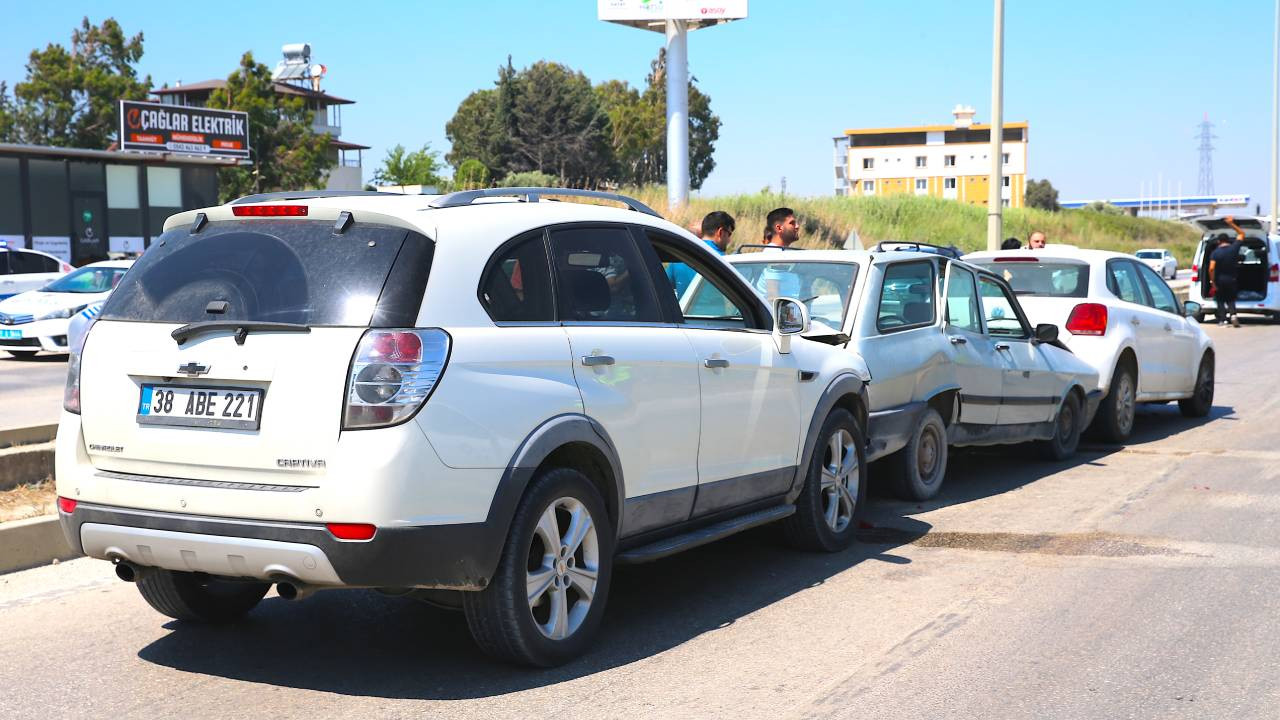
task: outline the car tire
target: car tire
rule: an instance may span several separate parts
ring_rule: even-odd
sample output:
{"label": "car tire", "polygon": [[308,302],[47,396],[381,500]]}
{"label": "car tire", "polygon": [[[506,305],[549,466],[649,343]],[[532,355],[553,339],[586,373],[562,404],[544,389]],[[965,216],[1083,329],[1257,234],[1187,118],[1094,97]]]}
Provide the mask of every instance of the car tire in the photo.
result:
{"label": "car tire", "polygon": [[[557,468],[541,472],[530,484],[513,517],[501,558],[490,584],[483,591],[463,593],[463,609],[474,640],[485,653],[508,662],[539,667],[556,667],[584,653],[601,623],[610,583],[614,548],[613,528],[600,494],[586,476],[574,469]],[[534,600],[529,599],[531,584],[546,579]]]}
{"label": "car tire", "polygon": [[135,583],[142,597],[157,611],[169,617],[182,621],[208,623],[223,623],[239,619],[253,609],[262,599],[270,588],[270,583],[228,580],[204,574],[157,569],[150,569],[141,574]]}
{"label": "car tire", "polygon": [[1195,321],[1199,324],[1204,324],[1206,316],[1204,312],[1197,312],[1194,316]]}
{"label": "car tire", "polygon": [[940,414],[934,408],[927,408],[921,417],[907,445],[890,457],[888,463],[893,475],[892,488],[895,495],[901,499],[909,501],[926,501],[936,496],[942,487],[948,460],[948,449],[946,428]]}
{"label": "car tire", "polygon": [[28,360],[35,357],[38,351],[18,351],[8,350],[7,353],[14,358],[21,360]]}
{"label": "car tire", "polygon": [[1213,356],[1207,353],[1202,358],[1198,370],[1192,396],[1178,401],[1179,410],[1184,417],[1195,418],[1203,418],[1209,414],[1213,404],[1215,379],[1215,364]]}
{"label": "car tire", "polygon": [[1078,447],[1083,426],[1082,418],[1083,412],[1079,398],[1074,392],[1069,392],[1064,399],[1054,420],[1054,434],[1052,438],[1039,442],[1037,446],[1045,459],[1053,461],[1061,461],[1073,456]]}
{"label": "car tire", "polygon": [[853,415],[845,409],[834,409],[821,427],[801,491],[795,502],[796,511],[782,521],[782,528],[787,541],[796,548],[813,551],[836,552],[847,548],[853,541],[865,502],[866,484],[865,436]]}
{"label": "car tire", "polygon": [[1136,380],[1134,370],[1128,362],[1118,365],[1113,375],[1109,390],[1102,402],[1093,423],[1092,428],[1101,439],[1111,443],[1123,443],[1128,440],[1132,433],[1136,409]]}

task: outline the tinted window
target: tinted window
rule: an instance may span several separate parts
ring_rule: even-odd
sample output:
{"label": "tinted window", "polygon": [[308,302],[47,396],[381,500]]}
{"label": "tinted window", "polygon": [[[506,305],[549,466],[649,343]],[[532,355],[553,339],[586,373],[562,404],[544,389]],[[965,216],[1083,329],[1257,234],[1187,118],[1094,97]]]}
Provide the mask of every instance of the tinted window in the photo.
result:
{"label": "tinted window", "polygon": [[565,321],[634,322],[659,322],[661,317],[644,265],[627,229],[616,227],[558,229],[551,234],[552,259],[556,275],[560,316]]}
{"label": "tinted window", "polygon": [[1136,254],[1137,258],[1148,259],[1160,259],[1164,258],[1163,251],[1157,250],[1139,250]]}
{"label": "tinted window", "polygon": [[[101,318],[166,323],[187,323],[212,320],[238,320],[298,323],[313,326],[368,326],[393,263],[409,235],[404,229],[356,224],[341,235],[333,235],[332,223],[309,221],[264,221],[213,223],[194,236],[186,227],[164,233],[141,257],[106,303]],[[211,301],[227,301],[227,312],[215,315],[205,312]],[[413,234],[411,242],[430,243],[425,238]]]}
{"label": "tinted window", "polygon": [[1116,296],[1125,301],[1144,305],[1145,299],[1141,290],[1137,267],[1133,264],[1126,261],[1110,261],[1107,266],[1108,270],[1108,287]]}
{"label": "tinted window", "polygon": [[811,318],[837,330],[843,326],[851,289],[854,283],[858,267],[855,263],[800,261],[783,263],[769,263],[753,262],[736,264],[735,268],[757,292],[768,299],[771,280],[780,291],[791,291],[794,293],[779,292],[778,296],[798,299],[808,307]]}
{"label": "tinted window", "polygon": [[117,286],[125,275],[127,268],[121,267],[95,267],[91,266],[82,268],[58,279],[41,289],[48,292],[79,293],[97,293],[108,292]]}
{"label": "tinted window", "polygon": [[53,273],[59,271],[59,264],[57,260],[36,253],[17,251],[10,252],[11,272],[15,274],[30,273]]}
{"label": "tinted window", "polygon": [[979,282],[983,310],[985,314],[987,333],[992,336],[1020,338],[1027,338],[1027,333],[1020,320],[1015,305],[1015,299],[999,283],[987,277],[980,277]]}
{"label": "tinted window", "polygon": [[494,258],[481,284],[481,299],[492,319],[499,322],[551,321],[555,319],[549,266],[542,232],[538,231],[516,242]]}
{"label": "tinted window", "polygon": [[1069,263],[1017,261],[1018,262],[988,262],[979,264],[1005,280],[1018,295],[1030,295],[1050,297],[1069,297],[1082,298],[1088,296],[1089,276],[1089,266],[1084,264]]}
{"label": "tinted window", "polygon": [[1165,282],[1155,272],[1145,265],[1138,266],[1140,275],[1147,289],[1149,296],[1152,300],[1152,306],[1158,309],[1175,314],[1179,314],[1178,304],[1172,291]]}
{"label": "tinted window", "polygon": [[935,303],[935,288],[933,264],[929,262],[900,262],[886,268],[882,285],[877,318],[877,327],[881,332],[932,324],[936,316]]}
{"label": "tinted window", "polygon": [[980,310],[978,301],[974,275],[963,268],[952,266],[947,291],[945,312],[950,325],[977,333],[981,332]]}
{"label": "tinted window", "polygon": [[[689,252],[683,250],[677,242],[665,240],[660,236],[649,234],[649,239],[664,271],[664,278],[675,295],[681,315],[678,321],[688,326],[743,329],[749,326],[750,310],[734,288],[727,284],[707,267],[706,263]],[[685,290],[681,294],[669,282],[673,275],[685,282]]]}

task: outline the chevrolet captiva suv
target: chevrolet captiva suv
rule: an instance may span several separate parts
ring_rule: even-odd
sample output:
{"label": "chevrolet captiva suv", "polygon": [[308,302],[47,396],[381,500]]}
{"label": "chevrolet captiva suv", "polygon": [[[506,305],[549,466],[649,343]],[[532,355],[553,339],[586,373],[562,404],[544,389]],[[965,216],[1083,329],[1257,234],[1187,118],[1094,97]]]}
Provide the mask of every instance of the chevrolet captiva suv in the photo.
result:
{"label": "chevrolet captiva suv", "polygon": [[[602,620],[614,565],[650,561],[766,523],[779,522],[795,546],[837,552],[852,541],[865,493],[866,367],[857,356],[798,336],[809,326],[804,305],[785,297],[768,306],[732,269],[686,232],[629,197],[586,191],[515,188],[419,197],[374,193],[275,193],[175,215],[115,291],[71,358],[57,443],[56,478],[61,525],[74,549],[109,562],[157,611],[185,622],[227,622],[251,612],[271,588],[288,600],[329,588],[369,588],[460,607],[480,648],[504,660],[538,666],[560,664],[583,652]],[[666,271],[682,264],[719,292],[695,314],[683,314]],[[589,202],[547,202],[547,194],[588,197]]]}

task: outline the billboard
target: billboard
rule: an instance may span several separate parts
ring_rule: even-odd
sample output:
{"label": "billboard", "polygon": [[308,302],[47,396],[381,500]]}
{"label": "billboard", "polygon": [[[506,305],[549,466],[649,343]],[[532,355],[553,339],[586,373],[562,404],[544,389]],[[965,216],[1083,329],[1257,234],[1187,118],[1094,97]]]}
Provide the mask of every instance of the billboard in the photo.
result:
{"label": "billboard", "polygon": [[249,159],[248,117],[246,112],[170,105],[138,101],[122,100],[120,104],[119,148],[128,151],[157,151],[217,157]]}
{"label": "billboard", "polygon": [[747,18],[747,0],[598,0],[598,19],[605,21],[636,21],[655,20],[722,21]]}

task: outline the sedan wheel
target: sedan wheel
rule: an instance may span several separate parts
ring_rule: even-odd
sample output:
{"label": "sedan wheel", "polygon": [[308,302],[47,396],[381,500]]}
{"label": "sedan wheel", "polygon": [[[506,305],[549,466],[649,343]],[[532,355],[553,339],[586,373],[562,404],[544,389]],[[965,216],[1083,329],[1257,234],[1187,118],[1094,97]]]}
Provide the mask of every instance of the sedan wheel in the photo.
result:
{"label": "sedan wheel", "polygon": [[1104,399],[1092,426],[1105,441],[1116,443],[1124,443],[1132,433],[1136,410],[1136,383],[1134,369],[1128,364],[1121,364],[1115,371],[1108,394]]}
{"label": "sedan wheel", "polygon": [[1081,429],[1081,404],[1076,394],[1068,394],[1063,401],[1054,424],[1054,436],[1048,440],[1041,441],[1039,445],[1042,455],[1047,459],[1057,461],[1063,460],[1073,455],[1078,447]]}
{"label": "sedan wheel", "polygon": [[841,533],[847,528],[852,520],[857,503],[859,488],[860,466],[859,457],[853,436],[847,429],[839,428],[829,438],[824,454],[821,479],[821,487],[823,503],[823,513],[828,526],[836,533]]}
{"label": "sedan wheel", "polygon": [[790,544],[803,549],[830,552],[842,550],[852,542],[857,526],[857,520],[864,505],[865,483],[864,434],[856,419],[848,410],[838,408],[833,410],[821,427],[815,442],[799,496],[795,499],[795,512],[782,521],[783,531]]}
{"label": "sedan wheel", "polygon": [[906,446],[892,456],[889,461],[894,480],[894,492],[901,499],[911,501],[924,501],[936,496],[941,488],[947,467],[948,450],[946,428],[940,414],[934,408],[927,408],[923,414]]}
{"label": "sedan wheel", "polygon": [[598,534],[590,513],[580,501],[570,497],[562,497],[553,502],[544,512],[538,523],[529,553],[526,583],[528,604],[538,628],[544,636],[554,640],[564,639],[578,630],[589,611],[594,597],[600,558]]}
{"label": "sedan wheel", "polygon": [[1215,374],[1214,359],[1212,355],[1207,354],[1202,358],[1198,371],[1192,397],[1178,401],[1180,411],[1185,417],[1198,418],[1206,417],[1211,412],[1214,396]]}

